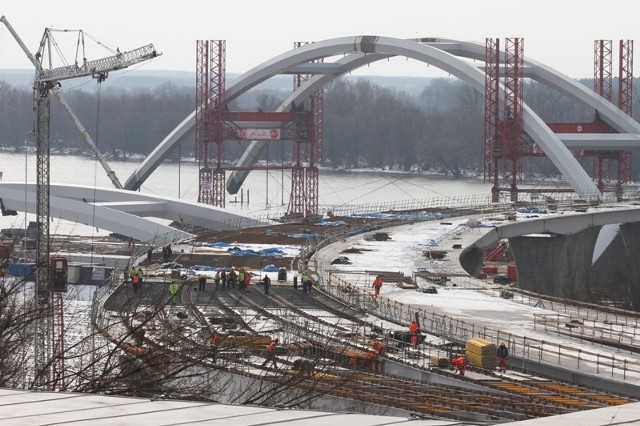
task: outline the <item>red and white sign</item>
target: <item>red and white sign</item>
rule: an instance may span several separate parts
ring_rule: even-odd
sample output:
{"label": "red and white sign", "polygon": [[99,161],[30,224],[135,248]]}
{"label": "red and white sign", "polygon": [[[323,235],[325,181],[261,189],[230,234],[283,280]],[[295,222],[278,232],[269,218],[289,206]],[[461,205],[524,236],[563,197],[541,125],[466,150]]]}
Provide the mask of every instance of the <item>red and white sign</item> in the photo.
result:
{"label": "red and white sign", "polygon": [[243,129],[237,129],[237,136],[239,139],[260,140],[276,140],[281,138],[281,131],[277,128],[266,129],[248,128]]}
{"label": "red and white sign", "polygon": [[532,146],[532,153],[535,154],[544,154],[544,152],[540,146],[536,143],[533,143]]}

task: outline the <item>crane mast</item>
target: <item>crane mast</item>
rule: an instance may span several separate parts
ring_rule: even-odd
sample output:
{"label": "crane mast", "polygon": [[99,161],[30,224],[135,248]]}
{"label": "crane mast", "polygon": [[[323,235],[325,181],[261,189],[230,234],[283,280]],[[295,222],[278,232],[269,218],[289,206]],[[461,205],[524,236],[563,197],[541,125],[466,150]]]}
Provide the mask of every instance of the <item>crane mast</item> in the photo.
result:
{"label": "crane mast", "polygon": [[[33,386],[48,389],[64,389],[64,348],[60,342],[63,336],[62,324],[55,322],[54,306],[60,310],[58,318],[62,318],[62,306],[60,293],[55,293],[59,299],[54,304],[54,295],[51,277],[50,258],[50,234],[49,230],[50,212],[50,92],[54,93],[71,116],[86,140],[99,158],[116,187],[122,187],[82,125],[57,89],[58,81],[87,76],[91,76],[100,82],[107,78],[109,72],[126,68],[130,66],[156,57],[160,55],[151,44],[129,51],[92,61],[85,61],[81,64],[52,68],[51,46],[54,42],[51,29],[45,29],[37,54],[32,55],[5,17],[1,16],[0,20],[7,28],[33,64],[36,70],[34,88],[35,131],[37,146],[37,166],[36,199],[37,229],[35,300],[37,308],[34,354],[34,379]],[[49,67],[44,66],[48,62]]]}

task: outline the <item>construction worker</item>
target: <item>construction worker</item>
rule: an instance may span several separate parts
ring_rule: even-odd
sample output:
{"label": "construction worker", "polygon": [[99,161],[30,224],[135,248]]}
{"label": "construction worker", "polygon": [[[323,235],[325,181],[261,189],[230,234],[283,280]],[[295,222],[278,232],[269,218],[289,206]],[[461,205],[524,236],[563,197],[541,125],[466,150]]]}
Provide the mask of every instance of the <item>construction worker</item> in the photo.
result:
{"label": "construction worker", "polygon": [[245,276],[245,272],[244,269],[240,269],[237,274],[237,278],[238,288],[242,288],[244,285]]}
{"label": "construction worker", "polygon": [[238,279],[237,273],[234,267],[232,267],[229,273],[229,279],[228,283],[231,288],[235,287],[235,286],[237,283],[237,277]]}
{"label": "construction worker", "polygon": [[461,357],[456,357],[451,359],[451,362],[455,369],[454,373],[458,373],[462,376],[464,376],[466,368],[466,360],[464,356],[459,356]]}
{"label": "construction worker", "polygon": [[376,352],[378,356],[380,356],[384,355],[385,349],[384,343],[382,341],[378,340],[377,340],[373,343],[372,348],[375,352]]}
{"label": "construction worker", "polygon": [[376,340],[373,344],[367,355],[370,364],[370,368],[377,373],[383,373],[383,361],[379,357],[384,355],[385,348],[384,344],[380,341]]}
{"label": "construction worker", "polygon": [[503,341],[498,348],[497,350],[498,364],[498,370],[501,372],[506,372],[506,366],[508,358],[508,349]]}
{"label": "construction worker", "polygon": [[198,283],[199,283],[198,287],[198,291],[200,291],[204,292],[206,287],[207,277],[203,274],[198,277]]}
{"label": "construction worker", "polygon": [[262,365],[264,367],[271,361],[273,364],[274,368],[278,368],[275,358],[274,359],[275,353],[275,349],[279,342],[279,338],[273,338],[267,347],[267,356],[265,360]]}
{"label": "construction worker", "polygon": [[143,284],[144,272],[142,268],[142,267],[139,266],[136,271],[136,275],[138,276],[138,287],[139,291],[141,289]]}
{"label": "construction worker", "polygon": [[271,280],[269,276],[265,274],[264,279],[263,277],[263,282],[265,295],[268,295],[269,293],[269,289],[271,284]]}
{"label": "construction worker", "polygon": [[313,277],[311,276],[309,276],[309,278],[307,282],[307,292],[311,292],[312,289],[315,283],[315,281]]}
{"label": "construction worker", "polygon": [[418,340],[419,327],[416,321],[411,321],[410,326],[410,342],[412,346],[417,346]]}
{"label": "construction worker", "polygon": [[135,274],[136,276],[137,271],[135,265],[133,265],[129,270],[129,277],[133,283],[133,278]]}
{"label": "construction worker", "polygon": [[219,276],[222,284],[222,288],[225,289],[227,285],[227,274],[225,269],[222,269]]}
{"label": "construction worker", "polygon": [[306,272],[304,272],[301,276],[302,288],[304,293],[308,292],[310,289],[309,280],[310,282],[310,277],[308,273]]}
{"label": "construction worker", "polygon": [[170,297],[169,300],[172,306],[175,306],[176,302],[176,297],[179,290],[179,288],[178,284],[174,281],[172,281],[172,282],[169,286],[169,293]]}
{"label": "construction worker", "polygon": [[140,280],[137,270],[136,273],[131,277],[132,281],[132,284],[134,293],[138,293],[140,286],[139,282]]}
{"label": "construction worker", "polygon": [[375,297],[378,297],[380,293],[380,290],[383,284],[380,276],[378,275],[373,282],[372,288],[373,286],[374,290],[374,293]]}
{"label": "construction worker", "polygon": [[218,349],[219,340],[220,340],[218,332],[214,332],[210,337],[209,341],[209,345],[211,353],[211,356],[214,363],[216,362]]}
{"label": "construction worker", "polygon": [[249,291],[251,282],[251,274],[249,271],[245,271],[244,276],[244,289],[245,291]]}

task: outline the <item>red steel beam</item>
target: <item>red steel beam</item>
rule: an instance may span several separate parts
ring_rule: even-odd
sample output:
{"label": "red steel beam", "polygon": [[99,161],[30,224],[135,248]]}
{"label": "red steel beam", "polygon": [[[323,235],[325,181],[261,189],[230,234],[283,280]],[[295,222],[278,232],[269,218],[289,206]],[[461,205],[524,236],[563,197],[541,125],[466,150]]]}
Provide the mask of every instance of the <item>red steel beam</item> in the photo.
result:
{"label": "red steel beam", "polygon": [[602,122],[568,122],[564,123],[546,123],[551,130],[555,133],[618,133],[613,128],[606,123]]}
{"label": "red steel beam", "polygon": [[266,112],[262,111],[250,112],[233,112],[227,111],[224,118],[228,121],[239,122],[278,122],[283,123],[295,121],[309,114],[308,112]]}

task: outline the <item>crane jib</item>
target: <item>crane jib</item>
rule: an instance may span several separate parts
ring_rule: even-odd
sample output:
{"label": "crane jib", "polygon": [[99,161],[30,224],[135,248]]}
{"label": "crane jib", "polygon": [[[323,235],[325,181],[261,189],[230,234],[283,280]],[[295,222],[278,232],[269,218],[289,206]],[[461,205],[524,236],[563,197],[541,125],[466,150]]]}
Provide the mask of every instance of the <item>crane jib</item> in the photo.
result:
{"label": "crane jib", "polygon": [[115,70],[126,68],[130,66],[156,57],[161,55],[151,43],[147,45],[127,52],[120,52],[113,56],[91,61],[87,61],[81,65],[76,64],[47,70],[43,69],[38,78],[39,81],[56,81],[60,80],[100,74]]}

